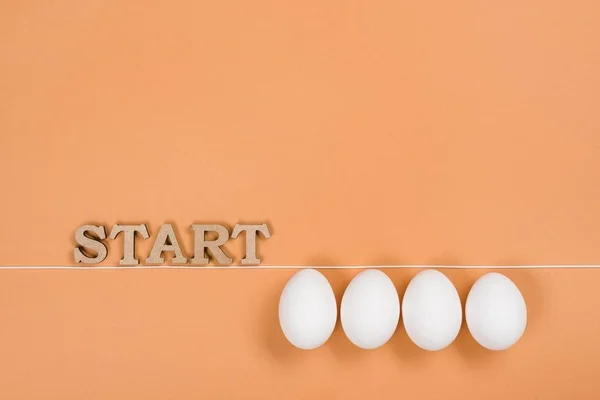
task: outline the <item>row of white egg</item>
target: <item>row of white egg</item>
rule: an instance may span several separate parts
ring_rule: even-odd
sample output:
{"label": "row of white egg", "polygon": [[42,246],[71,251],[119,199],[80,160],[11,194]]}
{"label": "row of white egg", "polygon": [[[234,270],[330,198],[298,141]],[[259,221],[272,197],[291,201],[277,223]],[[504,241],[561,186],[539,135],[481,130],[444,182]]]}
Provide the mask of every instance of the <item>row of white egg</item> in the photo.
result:
{"label": "row of white egg", "polygon": [[[462,325],[463,309],[457,290],[449,279],[442,273],[436,270],[425,270],[416,275],[409,284],[402,299],[402,305],[397,291],[391,279],[380,270],[370,269],[360,272],[348,285],[341,300],[340,316],[343,332],[352,343],[362,349],[375,349],[385,344],[395,333],[402,313],[403,324],[409,338],[422,349],[433,351],[440,350],[448,346],[456,339]],[[527,321],[527,311],[524,299],[518,288],[510,279],[499,273],[487,273],[476,281],[469,293],[465,305],[465,317],[468,329],[476,341],[485,348],[492,350],[504,350],[515,344],[524,333]],[[305,269],[295,273],[283,289],[279,304],[279,322],[285,337],[295,347],[306,350],[314,349],[324,344],[334,331],[338,315],[337,303],[331,286],[326,278],[316,269]]]}

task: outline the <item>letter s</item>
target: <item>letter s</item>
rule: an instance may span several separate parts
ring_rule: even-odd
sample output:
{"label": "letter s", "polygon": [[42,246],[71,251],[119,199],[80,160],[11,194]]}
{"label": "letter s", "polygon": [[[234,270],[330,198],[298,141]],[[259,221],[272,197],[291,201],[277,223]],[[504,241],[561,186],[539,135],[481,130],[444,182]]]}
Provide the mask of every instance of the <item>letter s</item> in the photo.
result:
{"label": "letter s", "polygon": [[[93,264],[102,262],[106,258],[108,253],[106,245],[101,241],[106,238],[106,234],[104,226],[87,225],[83,225],[75,232],[75,239],[78,246],[74,250],[74,258],[77,263]],[[96,255],[95,257],[91,257],[85,254],[83,250],[85,248],[92,250]],[[86,232],[91,232],[97,235],[98,239],[85,235]]]}

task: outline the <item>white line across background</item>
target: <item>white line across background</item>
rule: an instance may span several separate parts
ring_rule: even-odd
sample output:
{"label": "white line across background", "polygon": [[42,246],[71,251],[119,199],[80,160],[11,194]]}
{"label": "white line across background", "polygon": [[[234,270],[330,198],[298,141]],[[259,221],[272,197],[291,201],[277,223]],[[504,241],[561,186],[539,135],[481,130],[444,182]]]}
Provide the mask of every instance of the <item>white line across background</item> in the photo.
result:
{"label": "white line across background", "polygon": [[187,270],[191,269],[198,270],[258,270],[281,269],[285,270],[300,269],[591,269],[600,268],[600,265],[582,264],[578,265],[375,265],[371,266],[363,265],[339,266],[305,265],[283,265],[279,266],[269,265],[247,266],[242,265],[220,266],[210,265],[206,266],[192,265],[165,265],[153,266],[149,265],[129,266],[0,266],[0,270],[88,270],[92,271],[96,270]]}

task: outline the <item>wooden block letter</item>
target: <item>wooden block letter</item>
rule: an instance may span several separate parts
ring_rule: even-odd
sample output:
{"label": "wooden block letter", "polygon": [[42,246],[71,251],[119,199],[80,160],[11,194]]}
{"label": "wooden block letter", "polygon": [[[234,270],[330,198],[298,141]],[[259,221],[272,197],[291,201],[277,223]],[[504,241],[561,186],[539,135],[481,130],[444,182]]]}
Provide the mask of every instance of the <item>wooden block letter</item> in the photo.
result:
{"label": "wooden block letter", "polygon": [[124,236],[123,243],[123,257],[120,261],[119,264],[123,266],[133,266],[139,264],[139,260],[135,256],[135,236],[136,232],[140,234],[143,239],[149,239],[149,234],[145,224],[135,225],[120,225],[114,225],[109,236],[110,239],[115,239],[122,231]]}
{"label": "wooden block letter", "polygon": [[[190,226],[194,233],[194,256],[191,260],[191,264],[206,265],[210,262],[206,255],[206,249],[215,258],[218,264],[224,265],[231,264],[233,260],[219,247],[226,243],[229,238],[229,232],[225,226],[219,225],[206,225],[194,224]],[[208,242],[205,238],[205,233],[209,231],[215,231],[218,235],[216,239]]]}
{"label": "wooden block letter", "polygon": [[[77,229],[75,236],[75,240],[78,245],[74,250],[74,258],[76,263],[93,264],[100,263],[107,257],[108,251],[106,246],[102,240],[106,238],[105,226],[88,225],[84,225]],[[84,252],[83,249],[89,249],[97,255],[95,257],[91,257]],[[86,232],[91,232],[97,236],[97,239],[86,235]]]}
{"label": "wooden block letter", "polygon": [[257,225],[253,225],[235,224],[231,237],[235,239],[242,232],[246,231],[246,252],[245,257],[240,261],[244,265],[256,265],[260,264],[261,260],[256,256],[256,238],[258,232],[262,233],[265,238],[270,238],[270,233],[268,228],[266,224]]}
{"label": "wooden block letter", "polygon": [[183,255],[173,228],[171,224],[163,224],[161,227],[156,238],[149,256],[146,260],[146,264],[159,264],[164,263],[164,259],[162,256],[162,252],[173,252],[175,256],[171,259],[173,264],[184,264],[188,262],[187,258]]}

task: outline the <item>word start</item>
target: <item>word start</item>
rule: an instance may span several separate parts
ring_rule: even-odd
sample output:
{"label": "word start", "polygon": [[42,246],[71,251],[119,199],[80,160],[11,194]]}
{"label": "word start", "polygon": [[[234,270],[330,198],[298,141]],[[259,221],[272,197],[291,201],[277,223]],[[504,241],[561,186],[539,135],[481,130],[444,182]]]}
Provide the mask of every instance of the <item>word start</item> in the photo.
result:
{"label": "word start", "polygon": [[[161,225],[149,254],[145,259],[145,264],[161,264],[165,262],[163,252],[173,252],[172,264],[179,264],[208,265],[211,260],[220,265],[230,265],[234,261],[221,247],[231,239],[236,239],[241,233],[245,231],[245,256],[240,260],[242,265],[258,265],[261,261],[257,256],[257,237],[259,233],[265,238],[270,238],[270,234],[267,224],[236,224],[231,234],[226,226],[215,224],[208,225],[198,224],[191,225],[194,237],[194,256],[189,259],[184,255],[172,225],[168,224]],[[107,237],[105,227],[101,225],[83,225],[75,232],[75,240],[77,244],[74,250],[74,259],[76,263],[97,264],[105,260],[108,254],[108,249],[104,241]],[[136,257],[135,247],[137,234],[144,240],[150,237],[149,231],[145,224],[129,225],[117,224],[112,227],[108,239],[115,239],[123,232],[123,256],[119,263],[123,266],[135,266],[141,262]],[[214,238],[208,241],[206,233],[212,233]]]}

